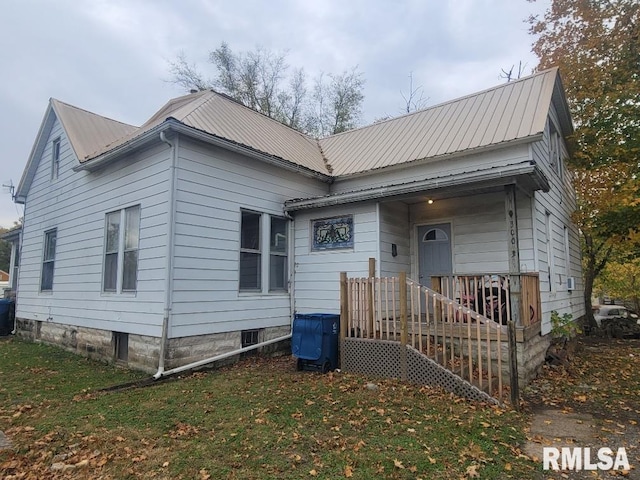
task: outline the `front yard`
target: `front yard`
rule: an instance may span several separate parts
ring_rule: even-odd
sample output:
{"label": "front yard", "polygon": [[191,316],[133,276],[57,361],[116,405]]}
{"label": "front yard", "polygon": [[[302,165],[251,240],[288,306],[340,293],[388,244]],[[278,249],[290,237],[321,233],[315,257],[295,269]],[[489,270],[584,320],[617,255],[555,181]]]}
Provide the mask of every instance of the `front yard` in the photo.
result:
{"label": "front yard", "polygon": [[[0,428],[13,444],[11,449],[0,450],[0,478],[13,479],[69,478],[248,479],[352,478],[463,479],[542,478],[540,459],[533,460],[521,453],[531,416],[507,409],[471,404],[439,390],[340,373],[324,375],[297,371],[292,357],[272,359],[249,358],[231,367],[191,374],[145,387],[100,392],[102,388],[146,378],[140,374],[83,359],[51,347],[4,338],[0,340]],[[634,422],[637,414],[640,383],[637,373],[640,356],[624,350],[625,359],[637,372],[631,379],[618,363],[610,363],[620,387],[613,391],[606,390],[604,383],[597,384],[597,390],[584,391],[587,380],[569,383],[554,369],[534,385],[531,396],[537,402],[551,402],[570,408],[589,406],[626,411],[615,423]],[[584,378],[590,378],[583,365],[578,372]]]}

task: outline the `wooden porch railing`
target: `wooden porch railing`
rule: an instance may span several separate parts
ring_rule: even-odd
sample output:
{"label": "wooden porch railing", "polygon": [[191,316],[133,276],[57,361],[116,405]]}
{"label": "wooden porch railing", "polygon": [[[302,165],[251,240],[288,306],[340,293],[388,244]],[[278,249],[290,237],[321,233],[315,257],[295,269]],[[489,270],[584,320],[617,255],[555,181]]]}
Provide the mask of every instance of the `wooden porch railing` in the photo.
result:
{"label": "wooden porch railing", "polygon": [[440,276],[431,278],[431,288],[436,291],[454,300],[464,306],[502,325],[507,325],[509,321],[515,320],[518,326],[528,327],[541,321],[540,291],[538,274],[527,273],[518,275],[520,282],[521,301],[519,303],[521,307],[520,315],[515,316],[510,304],[511,294],[511,281],[512,275],[504,274],[491,274]]}
{"label": "wooden porch railing", "polygon": [[[381,277],[348,278],[344,272],[341,276],[341,336],[397,341],[404,345],[409,345],[457,375],[502,401],[505,383],[513,383],[515,363],[511,354],[515,355],[515,327],[512,318],[508,275],[490,275],[439,277],[433,278],[433,289],[409,280],[403,272],[397,277]],[[536,297],[537,283],[522,282],[524,305],[529,305]],[[535,305],[535,310],[528,318],[528,322],[538,321],[539,306]],[[509,338],[512,332],[514,341]]]}

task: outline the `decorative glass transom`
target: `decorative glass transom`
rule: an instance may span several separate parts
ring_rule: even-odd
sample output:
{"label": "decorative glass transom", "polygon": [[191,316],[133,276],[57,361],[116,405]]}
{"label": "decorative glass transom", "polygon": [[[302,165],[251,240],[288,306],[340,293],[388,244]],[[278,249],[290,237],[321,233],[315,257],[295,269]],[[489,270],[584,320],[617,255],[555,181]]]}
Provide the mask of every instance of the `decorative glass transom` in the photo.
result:
{"label": "decorative glass transom", "polygon": [[448,240],[448,236],[444,230],[438,228],[434,228],[427,231],[424,236],[422,240],[423,242],[438,241],[443,241]]}

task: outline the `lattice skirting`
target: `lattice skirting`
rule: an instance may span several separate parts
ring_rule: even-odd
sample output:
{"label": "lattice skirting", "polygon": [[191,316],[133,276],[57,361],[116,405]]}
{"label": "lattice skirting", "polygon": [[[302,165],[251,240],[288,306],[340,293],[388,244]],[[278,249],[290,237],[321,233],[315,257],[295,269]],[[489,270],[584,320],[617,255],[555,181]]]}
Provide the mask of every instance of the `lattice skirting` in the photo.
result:
{"label": "lattice skirting", "polygon": [[386,378],[401,378],[402,374],[400,357],[402,349],[399,342],[368,339],[347,338],[342,341],[341,347],[342,349],[341,367],[344,371]]}
{"label": "lattice skirting", "polygon": [[475,386],[445,368],[416,350],[410,346],[406,346],[407,352],[407,380],[414,384],[436,386],[441,386],[446,390],[459,396],[467,398],[473,401],[484,402],[498,403],[495,399]]}
{"label": "lattice skirting", "polygon": [[439,386],[450,392],[473,401],[478,401],[498,403],[494,398],[427,357],[410,346],[403,346],[398,342],[368,339],[346,338],[341,341],[341,366],[343,371],[386,378],[392,378],[405,379],[415,384],[435,386]]}

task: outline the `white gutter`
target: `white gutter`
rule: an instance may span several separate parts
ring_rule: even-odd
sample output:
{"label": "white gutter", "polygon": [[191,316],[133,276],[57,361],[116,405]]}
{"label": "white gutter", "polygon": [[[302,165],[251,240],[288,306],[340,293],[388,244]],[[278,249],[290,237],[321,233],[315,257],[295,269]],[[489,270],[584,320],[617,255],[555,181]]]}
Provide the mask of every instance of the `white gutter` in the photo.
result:
{"label": "white gutter", "polygon": [[168,237],[166,253],[165,294],[165,300],[158,366],[158,370],[154,377],[159,378],[163,375],[169,326],[171,318],[173,286],[173,259],[175,247],[174,234],[176,191],[177,187],[176,176],[177,150],[178,137],[174,138],[174,143],[170,142],[166,137],[164,129],[159,134],[161,141],[167,144],[171,148],[170,180],[168,208]]}
{"label": "white gutter", "polygon": [[535,163],[529,161],[518,164],[492,168],[484,171],[466,172],[411,182],[378,187],[308,199],[298,200],[290,200],[285,202],[285,212],[332,206],[349,203],[372,200],[390,197],[414,194],[430,190],[458,187],[475,183],[501,181],[519,176],[534,175],[536,186],[544,191],[549,191],[550,185],[544,174]]}
{"label": "white gutter", "polygon": [[153,378],[158,379],[162,377],[171,375],[196,368],[246,352],[291,338],[292,333],[257,344],[235,350],[222,354],[195,362],[162,372],[158,372]]}

